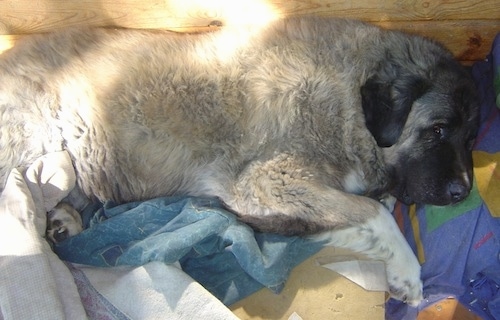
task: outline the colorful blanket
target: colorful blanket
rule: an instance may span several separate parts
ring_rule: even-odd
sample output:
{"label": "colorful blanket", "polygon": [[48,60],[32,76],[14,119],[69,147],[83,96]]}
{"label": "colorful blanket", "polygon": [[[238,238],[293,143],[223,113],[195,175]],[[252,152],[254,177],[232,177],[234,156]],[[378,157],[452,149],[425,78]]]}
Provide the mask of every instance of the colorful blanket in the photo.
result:
{"label": "colorful blanket", "polygon": [[486,61],[477,63],[473,67],[472,72],[479,90],[481,106],[481,126],[475,145],[473,155],[475,180],[471,195],[461,204],[449,207],[415,206],[406,207],[398,204],[394,213],[407,239],[414,249],[422,265],[422,276],[426,301],[417,309],[391,300],[386,305],[388,319],[415,319],[418,310],[447,297],[455,297],[465,306],[485,319],[500,319],[500,140],[500,33],[494,41],[492,52]]}

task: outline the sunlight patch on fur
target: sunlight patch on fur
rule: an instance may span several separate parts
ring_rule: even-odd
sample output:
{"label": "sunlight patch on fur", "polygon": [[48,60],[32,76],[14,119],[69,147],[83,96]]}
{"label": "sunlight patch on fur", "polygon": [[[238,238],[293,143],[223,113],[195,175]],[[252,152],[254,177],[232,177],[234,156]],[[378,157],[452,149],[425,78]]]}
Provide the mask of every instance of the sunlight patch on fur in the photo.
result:
{"label": "sunlight patch on fur", "polygon": [[5,51],[9,49],[14,46],[15,41],[19,38],[19,36],[11,35],[0,35],[0,54]]}
{"label": "sunlight patch on fur", "polygon": [[245,1],[223,0],[210,1],[202,0],[186,0],[182,1],[167,1],[167,3],[175,15],[183,16],[187,13],[195,13],[199,16],[211,18],[220,22],[224,25],[250,25],[256,28],[266,25],[270,22],[278,18],[280,14],[277,9],[266,1],[260,0]]}
{"label": "sunlight patch on fur", "polygon": [[214,18],[210,25],[219,26],[228,26],[209,40],[212,42],[210,46],[204,45],[200,46],[197,50],[197,60],[209,63],[215,60],[222,62],[229,62],[234,53],[238,50],[249,44],[249,38],[257,34],[270,23],[281,17],[281,13],[270,4],[265,1],[260,0],[246,1],[220,0],[216,1],[192,0],[185,1],[173,1],[169,4],[175,12],[184,15],[190,12],[194,12],[205,17]]}

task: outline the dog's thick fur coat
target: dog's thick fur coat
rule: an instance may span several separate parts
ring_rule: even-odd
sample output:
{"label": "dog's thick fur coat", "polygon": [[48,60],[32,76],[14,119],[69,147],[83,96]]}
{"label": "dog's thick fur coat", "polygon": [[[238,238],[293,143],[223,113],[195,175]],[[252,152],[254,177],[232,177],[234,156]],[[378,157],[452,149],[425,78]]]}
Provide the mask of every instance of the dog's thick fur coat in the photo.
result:
{"label": "dog's thick fur coat", "polygon": [[352,249],[385,261],[392,295],[416,305],[422,297],[420,266],[385,206],[379,201],[391,194],[406,202],[421,202],[443,205],[460,201],[467,196],[471,187],[471,145],[477,129],[478,116],[473,83],[467,74],[444,48],[431,41],[397,32],[387,31],[357,21],[301,18],[276,21],[262,30],[226,30],[200,35],[183,35],[161,32],[101,29],[76,29],[30,38],[4,54],[0,62],[0,177],[3,183],[11,168],[27,165],[46,152],[65,149],[71,154],[78,177],[78,185],[88,197],[122,202],[176,194],[218,197],[243,220],[259,230],[290,235],[313,235],[319,241]]}

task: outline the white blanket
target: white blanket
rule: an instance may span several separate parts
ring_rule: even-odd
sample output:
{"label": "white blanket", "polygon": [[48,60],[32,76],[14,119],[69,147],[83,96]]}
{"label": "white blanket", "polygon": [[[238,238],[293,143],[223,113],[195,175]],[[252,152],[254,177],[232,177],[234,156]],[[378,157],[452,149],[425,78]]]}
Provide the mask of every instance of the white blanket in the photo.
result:
{"label": "white blanket", "polygon": [[233,313],[201,286],[176,266],[154,262],[144,266],[132,268],[97,268],[67,264],[61,261],[53,252],[44,238],[46,226],[46,212],[51,209],[73,189],[75,182],[75,175],[67,152],[58,152],[41,157],[27,170],[24,176],[18,169],[12,170],[5,188],[0,197],[0,319],[84,319],[91,318],[120,319],[198,319],[202,318],[223,319],[236,319]]}

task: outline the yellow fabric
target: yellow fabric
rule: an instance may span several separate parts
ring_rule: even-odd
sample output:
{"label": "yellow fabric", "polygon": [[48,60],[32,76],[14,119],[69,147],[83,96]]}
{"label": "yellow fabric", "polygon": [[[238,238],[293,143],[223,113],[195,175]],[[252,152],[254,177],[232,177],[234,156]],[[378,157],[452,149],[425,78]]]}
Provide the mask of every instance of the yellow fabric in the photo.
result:
{"label": "yellow fabric", "polygon": [[425,257],[424,250],[422,242],[420,238],[420,227],[417,214],[416,213],[416,205],[411,205],[409,208],[409,216],[410,218],[416,245],[417,253],[417,257],[420,264],[423,264],[425,261]]}
{"label": "yellow fabric", "polygon": [[491,154],[483,151],[474,151],[473,154],[474,168],[474,172],[478,189],[481,197],[486,204],[492,216],[496,217],[500,217],[500,166],[498,165],[500,162],[500,153]]}

